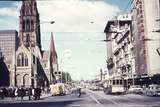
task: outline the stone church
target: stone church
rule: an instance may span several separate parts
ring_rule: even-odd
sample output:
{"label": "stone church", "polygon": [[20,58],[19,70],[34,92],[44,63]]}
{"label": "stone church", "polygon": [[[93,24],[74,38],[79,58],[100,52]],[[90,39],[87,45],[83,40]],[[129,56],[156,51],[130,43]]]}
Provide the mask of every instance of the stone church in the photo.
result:
{"label": "stone church", "polygon": [[40,24],[39,15],[37,7],[37,3],[36,0],[25,0],[27,1],[22,1],[22,4],[20,12],[19,23],[19,45],[17,50],[16,51],[16,55],[15,61],[16,65],[14,72],[11,73],[11,83],[9,83],[13,86],[25,86],[23,87],[38,86],[45,87],[52,83],[55,83],[55,80],[54,71],[58,71],[58,61],[57,54],[55,50],[54,42],[53,38],[53,34],[51,35],[50,50],[46,51],[43,51],[41,47],[41,41]]}

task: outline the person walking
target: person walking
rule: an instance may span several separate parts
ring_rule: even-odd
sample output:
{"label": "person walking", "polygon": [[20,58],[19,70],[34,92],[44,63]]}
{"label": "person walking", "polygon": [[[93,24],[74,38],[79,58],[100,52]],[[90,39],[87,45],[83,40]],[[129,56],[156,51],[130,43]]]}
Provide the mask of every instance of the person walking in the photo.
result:
{"label": "person walking", "polygon": [[81,88],[78,88],[78,97],[82,96],[81,95]]}
{"label": "person walking", "polygon": [[14,95],[15,91],[15,88],[13,86],[10,91],[11,91],[10,94],[12,100],[16,99],[15,98],[15,93]]}
{"label": "person walking", "polygon": [[35,101],[37,99],[36,94],[36,88],[32,88],[32,94],[34,98]]}
{"label": "person walking", "polygon": [[20,95],[22,101],[25,95],[25,90],[22,86],[20,89]]}
{"label": "person walking", "polygon": [[32,87],[28,88],[28,99],[31,100],[32,92]]}
{"label": "person walking", "polygon": [[0,90],[0,95],[1,99],[4,99],[4,92],[2,87]]}
{"label": "person walking", "polygon": [[37,89],[37,100],[40,100],[41,92],[41,88],[39,86]]}

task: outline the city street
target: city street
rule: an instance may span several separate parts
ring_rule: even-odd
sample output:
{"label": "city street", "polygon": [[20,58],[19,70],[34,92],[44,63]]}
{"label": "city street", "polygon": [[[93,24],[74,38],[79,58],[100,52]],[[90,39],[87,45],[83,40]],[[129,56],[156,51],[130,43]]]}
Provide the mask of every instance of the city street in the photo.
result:
{"label": "city street", "polygon": [[36,101],[28,101],[27,99],[23,101],[17,100],[16,101],[6,100],[0,101],[0,107],[6,107],[4,106],[11,107],[21,107],[23,103],[23,107],[29,107],[27,106],[33,107],[31,106],[38,107],[76,107],[159,107],[160,103],[160,97],[150,97],[142,95],[129,94],[125,95],[106,95],[101,91],[95,91],[85,90],[85,94],[82,94],[82,95],[79,99],[75,93],[70,95],[60,96],[53,96],[44,97],[40,100]]}

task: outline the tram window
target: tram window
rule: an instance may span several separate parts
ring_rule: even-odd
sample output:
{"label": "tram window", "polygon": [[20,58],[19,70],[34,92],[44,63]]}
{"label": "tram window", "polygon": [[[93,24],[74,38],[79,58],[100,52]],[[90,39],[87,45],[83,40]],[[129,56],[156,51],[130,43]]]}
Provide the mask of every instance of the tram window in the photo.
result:
{"label": "tram window", "polygon": [[117,85],[119,85],[119,80],[117,80]]}
{"label": "tram window", "polygon": [[113,80],[113,85],[115,85],[115,80]]}
{"label": "tram window", "polygon": [[120,80],[120,84],[122,85],[122,80]]}

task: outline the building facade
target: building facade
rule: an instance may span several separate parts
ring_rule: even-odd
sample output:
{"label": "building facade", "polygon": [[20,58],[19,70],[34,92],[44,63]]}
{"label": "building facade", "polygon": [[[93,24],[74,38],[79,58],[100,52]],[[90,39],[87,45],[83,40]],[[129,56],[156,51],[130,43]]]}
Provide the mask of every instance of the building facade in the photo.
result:
{"label": "building facade", "polygon": [[132,12],[133,25],[132,30],[136,44],[136,71],[141,77],[145,76],[143,75],[152,76],[156,74],[160,74],[160,57],[156,50],[160,47],[160,33],[156,31],[160,29],[160,22],[156,21],[159,19],[160,19],[160,0],[151,0],[153,1],[147,0],[133,0],[131,14]]}
{"label": "building facade", "polygon": [[135,74],[135,58],[134,45],[133,36],[131,32],[131,28],[132,23],[131,16],[130,14],[122,14],[124,15],[120,15],[114,20],[109,20],[107,24],[104,32],[106,33],[107,51],[107,66],[109,74],[109,78],[107,78],[114,81],[110,84],[115,83],[117,83],[117,82],[118,81],[114,82],[116,78],[119,82],[118,83],[122,83],[122,79],[123,81],[123,85],[134,84],[128,80],[132,80]]}
{"label": "building facade", "polygon": [[16,69],[15,82],[14,86],[18,86],[31,87],[29,86],[36,87],[36,86],[43,87],[48,87],[53,81],[54,77],[52,68],[50,62],[50,55],[49,51],[45,51],[41,49],[41,44],[40,25],[39,14],[37,8],[37,4],[35,0],[28,0],[26,1],[22,1],[22,4],[20,12],[20,20],[19,37],[20,39],[19,46],[16,52]]}
{"label": "building facade", "polygon": [[[0,51],[1,56],[0,54],[1,60],[1,74],[2,72],[1,76],[2,76],[0,79],[3,81],[9,81],[8,82],[6,85],[12,85],[10,84],[14,84],[15,83],[11,80],[14,78],[15,72],[15,65],[16,65],[15,61],[16,51],[18,47],[18,32],[15,30],[1,30],[0,33],[0,49],[1,53]],[[7,82],[2,83],[4,82],[2,82],[1,86],[2,85],[4,85],[6,84],[3,84]]]}

